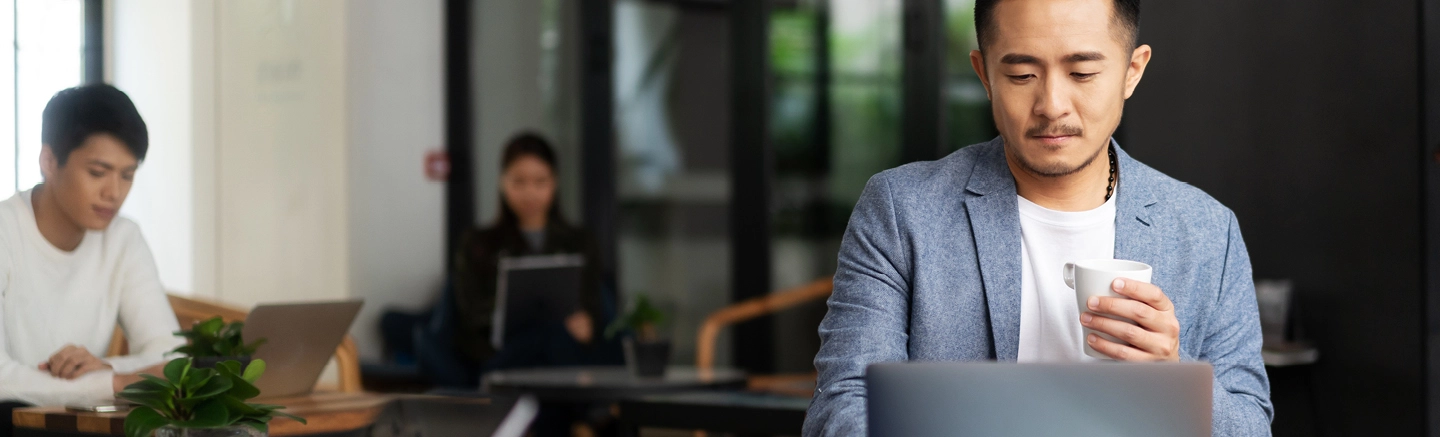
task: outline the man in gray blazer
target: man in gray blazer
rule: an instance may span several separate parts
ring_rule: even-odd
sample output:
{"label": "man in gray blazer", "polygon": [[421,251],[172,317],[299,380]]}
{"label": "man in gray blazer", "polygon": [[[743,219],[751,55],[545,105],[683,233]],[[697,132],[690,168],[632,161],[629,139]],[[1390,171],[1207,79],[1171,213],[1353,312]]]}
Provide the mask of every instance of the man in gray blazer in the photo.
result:
{"label": "man in gray blazer", "polygon": [[[840,250],[834,291],[819,332],[823,344],[815,359],[819,383],[805,423],[805,436],[866,434],[866,365],[891,361],[1084,361],[1086,344],[1114,359],[1130,361],[1204,361],[1214,365],[1214,434],[1219,435],[1268,436],[1273,410],[1260,353],[1261,339],[1249,258],[1234,213],[1200,190],[1173,179],[1131,158],[1111,138],[1153,52],[1149,46],[1138,44],[1139,0],[976,0],[975,19],[980,50],[971,53],[972,65],[986,87],[1000,137],[956,152],[938,161],[913,163],[877,174],[869,181],[854,210]],[[1117,280],[1111,288],[1130,299],[1095,298],[1082,314],[1061,277],[1064,262],[1109,257],[1144,262],[1154,267],[1152,283]],[[1113,335],[1120,343],[1082,334],[1082,326]],[[1135,326],[1094,315],[1109,314],[1136,320]]]}

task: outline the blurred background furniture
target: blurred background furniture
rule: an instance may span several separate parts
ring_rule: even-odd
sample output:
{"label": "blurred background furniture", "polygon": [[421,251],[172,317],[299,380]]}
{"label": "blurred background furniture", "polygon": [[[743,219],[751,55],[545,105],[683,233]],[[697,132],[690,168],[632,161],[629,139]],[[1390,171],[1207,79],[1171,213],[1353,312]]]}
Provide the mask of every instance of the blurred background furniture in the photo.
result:
{"label": "blurred background furniture", "polygon": [[[774,313],[805,303],[828,298],[833,290],[833,277],[826,277],[803,285],[746,300],[723,308],[710,314],[702,325],[697,336],[696,368],[703,371],[714,368],[716,341],[721,330],[732,325]],[[812,396],[817,374],[811,372],[802,374],[754,375],[748,377],[747,388],[751,390],[806,397]]]}
{"label": "blurred background furniture", "polygon": [[[380,361],[366,362],[362,366],[367,386],[383,391],[422,392],[440,390],[447,393],[474,392],[480,381],[482,364],[471,363],[460,354],[455,342],[457,318],[452,287],[447,281],[440,289],[435,300],[426,310],[419,312],[385,310],[380,320],[383,343],[383,356]],[[601,338],[593,358],[600,364],[622,364],[623,359],[618,338],[612,340]],[[615,318],[618,311],[616,294],[610,286],[601,284],[601,310],[599,326],[608,326]]]}

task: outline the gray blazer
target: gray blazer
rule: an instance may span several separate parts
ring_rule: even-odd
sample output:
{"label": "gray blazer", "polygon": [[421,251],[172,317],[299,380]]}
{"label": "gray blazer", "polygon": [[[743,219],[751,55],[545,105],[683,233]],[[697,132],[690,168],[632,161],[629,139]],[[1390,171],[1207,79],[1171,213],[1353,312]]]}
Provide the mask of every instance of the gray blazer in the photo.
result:
{"label": "gray blazer", "polygon": [[[804,425],[804,436],[865,435],[867,414],[864,376],[867,364],[895,361],[1016,361],[1020,328],[1021,240],[1016,187],[1005,161],[1002,139],[966,147],[938,161],[916,162],[872,176],[853,211],[840,249],[834,291],[819,330],[822,345],[815,361],[819,382]],[[1154,267],[1153,280],[1174,303],[1180,326],[1181,359],[1210,362],[1214,367],[1214,435],[1269,436],[1273,409],[1260,353],[1262,342],[1249,258],[1234,213],[1200,190],[1173,179],[1133,159],[1116,145],[1119,173],[1114,257],[1144,262]]]}

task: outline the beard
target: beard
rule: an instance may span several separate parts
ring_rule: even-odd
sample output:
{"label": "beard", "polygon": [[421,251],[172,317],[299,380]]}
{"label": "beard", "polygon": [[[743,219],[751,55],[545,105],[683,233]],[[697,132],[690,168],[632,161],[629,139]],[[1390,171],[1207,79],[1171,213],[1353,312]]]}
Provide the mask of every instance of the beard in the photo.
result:
{"label": "beard", "polygon": [[[1037,176],[1053,178],[1068,176],[1085,169],[1098,159],[1105,148],[1099,148],[1088,158],[1077,164],[1072,164],[1060,161],[1045,163],[1039,163],[1031,161],[1021,151],[1007,143],[1006,147],[1012,149],[1010,155],[1014,157],[1018,165],[1027,172]],[[1037,136],[1070,136],[1081,137],[1083,133],[1082,128],[1066,125],[1054,125],[1047,123],[1028,129],[1025,133],[1026,138]]]}

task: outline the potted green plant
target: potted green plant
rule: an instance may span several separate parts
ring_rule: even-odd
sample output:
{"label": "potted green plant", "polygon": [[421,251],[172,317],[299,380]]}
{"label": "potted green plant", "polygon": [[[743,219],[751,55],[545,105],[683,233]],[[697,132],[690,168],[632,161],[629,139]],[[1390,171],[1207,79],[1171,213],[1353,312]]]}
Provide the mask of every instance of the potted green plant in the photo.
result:
{"label": "potted green plant", "polygon": [[203,368],[213,368],[217,363],[225,361],[238,361],[243,369],[247,366],[258,347],[264,343],[266,339],[259,339],[249,344],[245,344],[242,334],[244,323],[238,322],[225,323],[221,317],[217,316],[195,324],[191,329],[179,331],[174,335],[185,337],[189,343],[173,351],[196,359],[193,366]]}
{"label": "potted green plant", "polygon": [[662,339],[659,335],[658,324],[664,320],[664,314],[650,302],[647,296],[641,294],[636,296],[635,302],[631,310],[608,326],[605,333],[607,338],[612,338],[623,330],[628,329],[633,332],[633,336],[624,338],[622,341],[627,365],[635,375],[645,377],[663,377],[671,349],[671,341]]}
{"label": "potted green plant", "polygon": [[305,424],[303,418],[279,412],[280,406],[244,402],[259,395],[261,391],[252,384],[265,372],[264,360],[255,360],[243,369],[238,361],[231,360],[220,362],[212,368],[194,367],[191,358],[179,358],[171,361],[163,368],[164,378],[146,374],[141,375],[143,380],[126,387],[116,395],[137,405],[125,419],[124,430],[127,437],[150,437],[153,432],[156,437],[262,437],[268,435],[268,423],[276,416],[287,417]]}

